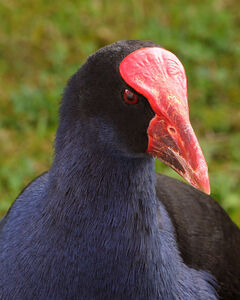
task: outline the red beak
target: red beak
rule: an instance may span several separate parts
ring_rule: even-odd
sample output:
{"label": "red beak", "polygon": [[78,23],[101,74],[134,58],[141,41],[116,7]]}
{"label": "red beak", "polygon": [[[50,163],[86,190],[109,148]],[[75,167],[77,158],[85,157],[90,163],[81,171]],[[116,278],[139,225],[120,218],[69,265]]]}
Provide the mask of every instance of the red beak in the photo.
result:
{"label": "red beak", "polygon": [[156,115],[151,121],[149,125],[148,132],[149,142],[147,152],[156,157],[172,168],[195,187],[210,195],[210,189],[207,165],[201,149],[190,123],[189,118],[187,94],[187,87],[185,71],[181,63],[175,55],[164,49],[156,47],[149,47],[137,50],[124,58],[119,67],[120,73],[125,82],[133,88],[139,93],[146,97]]}

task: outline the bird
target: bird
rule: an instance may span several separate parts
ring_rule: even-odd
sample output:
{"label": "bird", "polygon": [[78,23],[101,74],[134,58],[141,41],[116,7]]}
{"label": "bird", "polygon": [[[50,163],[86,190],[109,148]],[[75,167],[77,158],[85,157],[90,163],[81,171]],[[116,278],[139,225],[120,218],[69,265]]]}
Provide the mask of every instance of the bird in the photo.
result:
{"label": "bird", "polygon": [[[0,223],[0,300],[50,299],[55,300],[139,299],[190,300],[240,299],[240,231],[216,201],[209,196],[210,190],[207,164],[190,122],[189,115],[186,74],[182,62],[171,52],[151,41],[123,40],[104,47],[92,54],[66,84],[59,110],[59,126],[56,133],[54,157],[50,169],[35,179],[22,191]],[[166,164],[182,176],[188,184],[155,172],[155,157]]]}

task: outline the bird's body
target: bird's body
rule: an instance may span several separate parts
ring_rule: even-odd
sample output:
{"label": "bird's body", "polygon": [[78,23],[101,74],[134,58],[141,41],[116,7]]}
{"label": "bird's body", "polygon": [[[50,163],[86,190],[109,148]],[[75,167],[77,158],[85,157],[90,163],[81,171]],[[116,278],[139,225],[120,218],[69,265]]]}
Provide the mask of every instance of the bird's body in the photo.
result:
{"label": "bird's body", "polygon": [[[127,55],[142,47],[154,47],[152,43],[131,41],[117,43],[98,52],[98,56],[91,57],[69,83],[62,102],[60,124],[56,138],[55,158],[51,169],[31,183],[18,197],[7,214],[0,223],[0,300],[57,299],[81,300],[90,299],[181,299],[185,300],[204,299],[214,300],[218,298],[216,291],[225,299],[237,299],[240,294],[238,270],[228,259],[239,251],[240,233],[222,209],[209,197],[191,187],[172,179],[154,174],[154,159],[146,154],[147,140],[146,130],[154,114],[151,108],[144,97],[139,95],[139,103],[130,109],[125,103],[112,100],[118,98],[117,93],[126,87],[118,72],[112,72]],[[117,57],[117,61],[112,68],[110,64]],[[104,93],[105,105],[100,98]],[[235,264],[239,264],[239,259],[235,258]],[[223,278],[228,270],[231,274]],[[88,74],[94,74],[93,81]],[[107,88],[103,90],[103,80]],[[144,113],[139,119],[139,112]]]}
{"label": "bird's body", "polygon": [[[5,278],[2,282],[4,299],[8,299],[9,295],[15,299],[73,299],[177,299],[178,295],[182,299],[216,299],[211,284],[213,280],[209,274],[191,269],[184,264],[178,251],[175,239],[174,230],[165,210],[158,200],[155,193],[154,166],[151,158],[146,161],[137,158],[136,162],[118,161],[115,170],[111,161],[113,174],[109,173],[109,166],[104,162],[95,169],[102,175],[94,181],[90,173],[85,187],[80,180],[76,190],[72,189],[68,197],[64,196],[69,188],[67,183],[63,184],[62,189],[48,191],[48,185],[51,174],[47,173],[31,184],[17,200],[2,225],[1,254],[4,258],[0,273],[0,277]],[[79,198],[84,199],[84,193],[86,202],[79,204]],[[95,186],[100,186],[97,196]],[[20,211],[18,216],[13,211]],[[80,174],[83,170],[75,170]],[[133,179],[126,181],[126,177]],[[101,178],[101,184],[97,181]],[[29,199],[28,203],[24,202]]]}

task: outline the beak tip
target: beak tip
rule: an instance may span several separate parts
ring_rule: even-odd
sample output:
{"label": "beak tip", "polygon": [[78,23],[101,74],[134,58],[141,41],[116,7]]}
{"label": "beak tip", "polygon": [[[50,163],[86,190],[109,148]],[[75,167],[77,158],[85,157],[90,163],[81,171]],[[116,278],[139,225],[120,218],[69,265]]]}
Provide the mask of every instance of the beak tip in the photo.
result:
{"label": "beak tip", "polygon": [[210,185],[208,182],[208,185],[204,187],[203,192],[207,194],[208,195],[210,195],[211,191],[210,189]]}
{"label": "beak tip", "polygon": [[205,194],[210,195],[210,186],[207,186],[201,189]]}
{"label": "beak tip", "polygon": [[190,180],[190,184],[194,186],[194,187],[208,195],[210,195],[210,185],[208,175],[208,173],[205,179],[206,180],[198,180],[194,182],[191,181],[193,180]]}

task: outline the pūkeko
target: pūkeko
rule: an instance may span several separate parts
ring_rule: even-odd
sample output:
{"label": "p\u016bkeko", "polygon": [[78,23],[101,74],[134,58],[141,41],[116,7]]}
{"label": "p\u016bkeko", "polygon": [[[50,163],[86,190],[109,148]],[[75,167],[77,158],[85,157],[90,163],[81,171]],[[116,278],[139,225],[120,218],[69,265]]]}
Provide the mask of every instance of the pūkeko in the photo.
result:
{"label": "p\u016bkeko", "polygon": [[[24,189],[0,224],[0,300],[51,300],[132,299],[136,300],[176,299],[187,300],[240,299],[240,232],[220,206],[207,195],[210,191],[206,162],[189,121],[185,70],[175,55],[152,42],[132,41],[121,41],[101,49],[88,58],[86,62],[68,82],[60,108],[60,124],[56,134],[55,155],[51,169],[36,179]],[[153,157],[158,158],[178,172],[194,187],[162,175],[155,174]]]}

